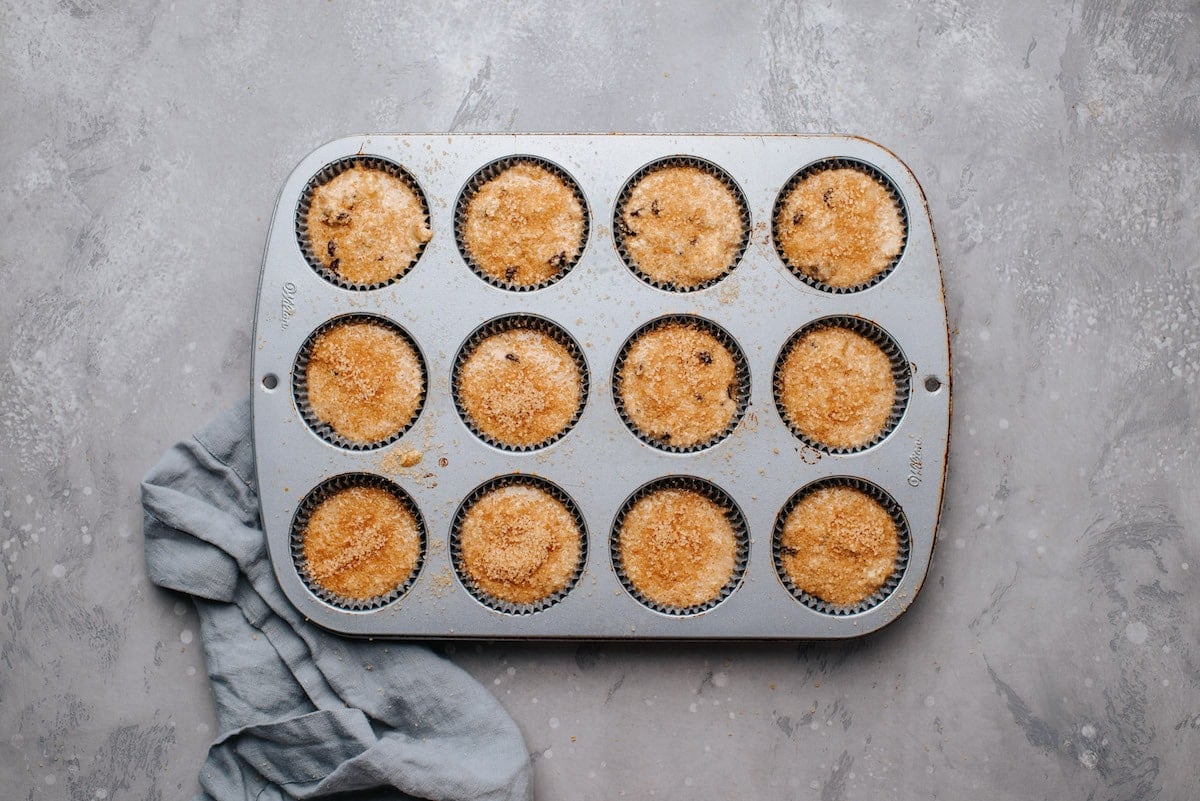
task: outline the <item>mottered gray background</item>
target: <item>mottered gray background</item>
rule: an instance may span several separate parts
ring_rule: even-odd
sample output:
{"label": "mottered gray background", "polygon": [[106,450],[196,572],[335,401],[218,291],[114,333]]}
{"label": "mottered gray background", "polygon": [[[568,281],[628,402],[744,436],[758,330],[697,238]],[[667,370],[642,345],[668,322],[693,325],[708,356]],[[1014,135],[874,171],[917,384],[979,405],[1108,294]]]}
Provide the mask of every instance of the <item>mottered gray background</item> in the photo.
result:
{"label": "mottered gray background", "polygon": [[638,797],[1109,799],[1185,799],[1200,785],[1200,503],[1193,488],[1200,473],[1200,5],[1186,0],[1038,2],[645,2],[191,3],[4,0],[0,5],[0,514],[0,788],[14,800],[190,797],[215,724],[195,617],[184,599],[150,586],[143,571],[138,481],[165,448],[247,393],[253,307],[267,223],[284,176],[314,146],[345,133],[415,131],[847,132],[893,148],[923,182],[941,247],[955,369],[950,467],[938,545],[923,595],[894,626],[859,642],[764,645],[459,645],[448,654],[492,690],[524,730],[540,799]]}

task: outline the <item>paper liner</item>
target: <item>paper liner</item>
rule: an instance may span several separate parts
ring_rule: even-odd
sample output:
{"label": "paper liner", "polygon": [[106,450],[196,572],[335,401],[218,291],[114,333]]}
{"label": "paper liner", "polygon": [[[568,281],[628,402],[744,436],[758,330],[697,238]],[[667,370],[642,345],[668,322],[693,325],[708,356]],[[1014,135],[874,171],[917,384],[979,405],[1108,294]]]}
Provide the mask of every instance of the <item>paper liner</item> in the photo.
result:
{"label": "paper liner", "polygon": [[[427,551],[427,536],[425,523],[418,506],[411,496],[396,484],[381,476],[369,473],[346,473],[329,478],[310,491],[297,507],[291,526],[291,551],[295,567],[302,581],[313,594],[330,605],[352,611],[366,611],[380,608],[396,601],[410,589],[421,572]],[[406,580],[386,594],[366,599],[349,598],[326,589],[314,579],[308,571],[304,551],[303,534],[312,513],[323,501],[341,491],[354,487],[377,487],[390,493],[412,514],[416,523],[419,542],[419,552],[413,568]]]}
{"label": "paper liner", "polygon": [[[564,278],[578,263],[582,257],[590,234],[591,216],[587,199],[577,181],[563,168],[547,159],[530,155],[515,155],[494,160],[478,170],[468,181],[459,193],[455,204],[454,233],[456,244],[461,257],[470,269],[481,279],[491,285],[508,291],[527,292],[549,287]],[[517,284],[498,279],[484,271],[475,261],[465,243],[464,230],[469,203],[482,186],[508,169],[521,164],[531,164],[542,168],[559,178],[572,192],[579,201],[583,214],[583,228],[577,252],[573,258],[564,263],[552,277],[533,285]]]}
{"label": "paper liner", "polygon": [[[798,601],[821,613],[836,616],[843,616],[861,613],[878,605],[888,598],[901,581],[909,560],[911,545],[911,537],[907,519],[900,505],[883,489],[864,479],[851,476],[833,476],[816,480],[806,485],[792,495],[777,514],[772,540],[772,553],[777,575],[787,589]],[[892,518],[896,526],[899,545],[893,572],[877,591],[857,603],[843,606],[827,602],[798,588],[790,578],[783,564],[782,536],[787,518],[798,503],[815,491],[831,487],[849,487],[863,492],[880,503]]]}
{"label": "paper liner", "polygon": [[[428,391],[428,368],[424,357],[414,338],[394,321],[378,315],[362,313],[352,313],[329,319],[323,323],[308,336],[298,352],[293,365],[292,376],[293,397],[298,411],[310,429],[323,440],[340,448],[353,451],[366,451],[382,448],[396,441],[414,426],[423,411]],[[414,351],[421,369],[422,384],[417,407],[410,420],[400,429],[385,439],[365,443],[352,440],[340,434],[329,424],[319,419],[309,400],[307,382],[307,367],[316,341],[323,334],[336,327],[350,323],[366,323],[383,328],[403,338]]]}
{"label": "paper liner", "polygon": [[[708,319],[688,314],[674,314],[657,318],[639,327],[624,342],[618,352],[613,368],[611,380],[613,402],[620,418],[631,433],[643,442],[659,450],[680,454],[693,453],[713,447],[731,435],[745,415],[750,403],[751,383],[748,362],[737,340],[727,331]],[[687,447],[672,446],[640,430],[636,423],[628,416],[620,390],[620,375],[632,346],[644,334],[673,324],[682,324],[698,328],[714,336],[731,354],[735,363],[735,379],[738,389],[737,408],[726,428],[709,439]]]}
{"label": "paper liner", "polygon": [[[470,334],[458,351],[453,362],[451,384],[454,407],[465,424],[475,436],[495,448],[509,452],[522,453],[543,449],[560,440],[573,429],[582,415],[587,402],[590,388],[590,375],[582,349],[566,329],[551,320],[530,314],[517,313],[496,318],[486,322]],[[574,415],[566,426],[556,434],[540,442],[529,445],[516,445],[500,441],[482,431],[476,424],[461,402],[459,385],[462,367],[475,348],[485,340],[494,335],[518,329],[538,331],[547,334],[566,349],[575,361],[579,371],[580,381],[580,400]]]}
{"label": "paper liner", "polygon": [[[615,247],[625,265],[642,281],[664,291],[684,293],[698,291],[713,286],[733,272],[741,261],[749,244],[751,228],[751,216],[746,198],[740,187],[728,172],[712,162],[696,157],[680,155],[658,159],[640,168],[623,185],[617,197],[614,207],[612,227]],[[633,190],[640,181],[648,175],[663,168],[680,166],[697,168],[721,181],[733,194],[738,204],[742,228],[742,235],[738,249],[730,264],[716,276],[696,285],[684,286],[655,279],[641,270],[625,247],[625,240],[629,232],[622,218],[622,212]]]}
{"label": "paper liner", "polygon": [[307,217],[310,208],[313,190],[353,167],[363,167],[382,171],[400,179],[412,190],[421,203],[426,224],[430,223],[430,212],[427,197],[413,175],[398,163],[380,157],[355,155],[341,158],[327,164],[310,179],[301,194],[295,215],[295,226],[298,244],[305,259],[315,272],[327,281],[344,289],[355,291],[364,291],[382,288],[397,282],[411,271],[419,261],[429,241],[420,244],[410,264],[397,274],[383,281],[363,284],[350,281],[324,265],[314,251],[309,238]]}
{"label": "paper liner", "polygon": [[[896,341],[878,325],[862,318],[846,315],[837,315],[817,319],[808,323],[789,336],[775,360],[772,385],[776,409],[785,424],[794,436],[806,445],[823,453],[839,455],[859,453],[875,446],[887,438],[897,427],[907,407],[911,392],[911,367]],[[862,335],[881,348],[889,360],[895,387],[895,393],[892,408],[882,428],[871,440],[854,447],[836,447],[819,441],[799,429],[788,416],[782,400],[782,367],[791,351],[804,335],[825,328],[844,328]]]}
{"label": "paper liner", "polygon": [[[509,474],[492,478],[475,488],[460,504],[453,517],[450,530],[449,548],[454,571],[463,587],[478,601],[491,609],[510,615],[525,615],[540,612],[553,606],[567,596],[580,580],[587,562],[588,544],[589,539],[586,525],[580,509],[571,496],[559,486],[542,477],[525,474]],[[574,519],[580,536],[580,555],[574,572],[561,589],[535,602],[520,604],[495,597],[485,591],[471,578],[462,562],[461,528],[467,514],[476,503],[489,493],[510,486],[526,486],[544,491],[563,504]]]}
{"label": "paper liner", "polygon": [[[903,257],[907,244],[909,228],[907,209],[902,197],[894,182],[882,171],[864,162],[846,158],[827,158],[815,162],[800,169],[789,178],[778,194],[772,210],[771,225],[772,243],[777,254],[786,267],[799,279],[813,288],[833,294],[847,294],[862,291],[875,285],[891,274]],[[810,276],[797,265],[792,264],[785,254],[779,242],[778,219],[783,206],[791,192],[801,181],[819,172],[843,168],[853,169],[869,175],[885,188],[894,201],[900,216],[903,232],[900,250],[888,266],[864,283],[850,286],[833,286]]]}
{"label": "paper liner", "polygon": [[[610,556],[614,571],[625,590],[642,605],[662,614],[680,617],[700,614],[715,608],[738,589],[744,577],[749,557],[749,535],[746,520],[741,510],[731,496],[717,485],[698,477],[683,475],[671,475],[655,479],[639,487],[624,501],[613,521],[610,536]],[[724,510],[737,540],[734,569],[729,580],[717,596],[709,601],[688,607],[678,607],[660,603],[643,595],[625,572],[620,551],[620,534],[625,517],[638,501],[660,490],[683,490],[696,492],[711,500]]]}

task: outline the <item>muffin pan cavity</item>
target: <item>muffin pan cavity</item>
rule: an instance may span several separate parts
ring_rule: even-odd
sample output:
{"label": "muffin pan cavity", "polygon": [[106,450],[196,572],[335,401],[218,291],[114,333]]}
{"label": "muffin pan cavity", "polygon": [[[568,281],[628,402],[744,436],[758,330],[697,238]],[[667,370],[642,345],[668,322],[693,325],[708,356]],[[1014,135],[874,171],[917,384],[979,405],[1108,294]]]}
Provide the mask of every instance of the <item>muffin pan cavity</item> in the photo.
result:
{"label": "muffin pan cavity", "polygon": [[549,608],[566,596],[577,584],[587,562],[588,541],[587,528],[577,504],[562,488],[538,476],[511,474],[491,479],[472,491],[455,512],[448,541],[455,573],[462,586],[484,606],[511,615],[531,614]]}
{"label": "muffin pan cavity", "polygon": [[831,454],[859,453],[883,441],[899,424],[909,400],[911,383],[910,366],[894,339],[876,324],[861,318],[843,315],[817,319],[803,326],[786,340],[775,363],[772,388],[777,411],[795,436],[808,447]]}
{"label": "muffin pan cavity", "polygon": [[716,607],[736,590],[744,575],[749,553],[749,537],[744,515],[730,495],[716,485],[693,476],[660,477],[642,486],[623,503],[614,520],[609,542],[613,568],[626,591],[641,604],[661,614],[679,616],[700,614]]}
{"label": "muffin pan cavity", "polygon": [[472,433],[493,447],[514,452],[525,452],[547,447],[567,435],[583,413],[590,387],[588,367],[579,345],[564,328],[549,320],[531,315],[515,314],[495,319],[482,325],[467,338],[455,357],[451,380],[455,409]]}
{"label": "muffin pan cavity", "polygon": [[689,292],[707,288],[719,282],[737,267],[749,242],[751,218],[745,195],[730,174],[713,162],[692,156],[673,156],[655,160],[637,170],[624,184],[614,205],[612,226],[615,246],[626,266],[639,278],[654,287],[668,291]]}
{"label": "muffin pan cavity", "polygon": [[[856,637],[884,627],[911,606],[929,569],[942,498],[952,389],[944,294],[931,221],[919,183],[892,153],[870,142],[847,136],[429,134],[356,136],[331,142],[308,155],[285,182],[270,226],[256,310],[251,387],[261,516],[276,577],[299,613],[324,628],[348,635],[427,639],[794,640]],[[346,414],[347,397],[363,399]]]}
{"label": "muffin pan cavity", "polygon": [[798,278],[814,288],[833,293],[852,293],[872,287],[887,277],[900,261],[907,241],[908,223],[906,207],[902,196],[891,179],[879,169],[863,161],[841,158],[825,158],[803,167],[789,179],[777,196],[771,218],[772,239],[779,257]]}
{"label": "muffin pan cavity", "polygon": [[428,375],[425,360],[411,336],[392,320],[373,314],[345,314],[323,323],[301,344],[292,370],[291,384],[296,407],[304,421],[315,434],[331,444],[347,450],[370,450],[384,447],[400,438],[420,416],[427,395]]}
{"label": "muffin pan cavity", "polygon": [[649,445],[671,453],[691,453],[711,447],[729,436],[741,421],[750,402],[751,381],[745,355],[729,333],[709,320],[693,315],[670,315],[647,322],[628,338],[617,355],[611,382],[614,406],[630,432]]}
{"label": "muffin pan cavity", "polygon": [[421,186],[409,171],[390,159],[358,154],[331,161],[314,174],[302,191],[296,206],[295,222],[297,242],[306,261],[317,274],[336,286],[350,290],[369,290],[391,285],[405,276],[418,262],[432,236],[429,205]]}
{"label": "muffin pan cavity", "polygon": [[512,291],[533,291],[552,285],[566,275],[581,259],[590,231],[590,214],[585,197],[577,182],[560,166],[545,159],[532,156],[513,156],[492,161],[474,174],[461,191],[455,204],[454,233],[461,257],[476,275],[493,286]]}
{"label": "muffin pan cavity", "polygon": [[771,551],[780,580],[799,601],[819,612],[835,615],[849,615],[864,612],[885,601],[901,581],[909,559],[911,538],[906,517],[894,499],[873,483],[849,476],[834,476],[815,481],[797,491],[782,507],[776,519]]}
{"label": "muffin pan cavity", "polygon": [[[292,562],[298,575],[313,596],[340,610],[361,611],[383,608],[405,594],[421,572],[427,548],[425,523],[417,506],[409,494],[393,482],[371,473],[351,473],[332,476],[310,491],[299,504],[291,524],[290,541]],[[355,531],[345,533],[349,545],[319,567],[309,559],[315,536],[311,529],[320,522],[324,531],[331,529],[328,523],[317,519],[321,513],[354,518]],[[364,587],[380,581],[379,574],[391,571],[395,577],[376,592],[353,594],[338,591],[337,585],[351,583],[354,578]],[[328,555],[334,550],[324,541],[322,550]],[[401,562],[399,571],[388,562]]]}

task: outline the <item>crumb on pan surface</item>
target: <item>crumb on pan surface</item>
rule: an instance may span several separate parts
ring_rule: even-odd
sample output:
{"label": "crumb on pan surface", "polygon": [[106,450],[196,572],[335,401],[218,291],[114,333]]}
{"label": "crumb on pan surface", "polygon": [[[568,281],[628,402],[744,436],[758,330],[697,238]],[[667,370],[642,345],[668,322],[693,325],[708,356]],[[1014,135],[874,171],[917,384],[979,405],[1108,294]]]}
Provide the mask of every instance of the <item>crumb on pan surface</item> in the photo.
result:
{"label": "crumb on pan surface", "polygon": [[535,446],[556,436],[571,424],[582,402],[582,380],[579,365],[566,346],[550,335],[538,330],[519,328],[490,335],[470,350],[460,367],[455,389],[461,405],[476,427],[485,435],[507,446]]}
{"label": "crumb on pan surface", "polygon": [[411,575],[419,559],[420,541],[417,522],[411,511],[391,493],[379,487],[351,487],[339,491],[322,501],[311,513],[302,534],[304,560],[311,579],[326,590],[348,598],[364,600],[385,595],[405,583]]}
{"label": "crumb on pan surface", "polygon": [[424,456],[422,451],[411,448],[400,450],[394,450],[386,454],[380,461],[380,469],[390,473],[396,473],[415,466],[420,463]]}
{"label": "crumb on pan surface", "polygon": [[623,246],[637,269],[655,281],[685,289],[696,287],[721,275],[732,267],[741,245],[744,229],[741,205],[731,188],[709,172],[694,166],[669,166],[653,170],[636,182],[620,211],[619,235]]}
{"label": "crumb on pan surface", "polygon": [[323,266],[352,283],[370,284],[388,281],[406,272],[413,264],[421,248],[432,236],[423,202],[404,179],[378,169],[357,164],[313,189],[306,221],[312,252]]}
{"label": "crumb on pan surface", "polygon": [[492,489],[476,501],[465,514],[459,531],[462,569],[481,591],[495,598],[515,604],[527,604],[541,601],[562,590],[576,573],[580,559],[582,534],[573,515],[560,500],[537,486],[511,485]]}
{"label": "crumb on pan surface", "polygon": [[787,516],[781,535],[781,560],[787,575],[798,589],[834,605],[846,606],[858,603],[868,598],[884,585],[893,572],[900,545],[895,520],[879,502],[860,490],[850,487],[837,486],[818,489],[799,501]]}
{"label": "crumb on pan surface", "polygon": [[850,287],[866,283],[890,266],[904,245],[904,225],[898,203],[885,186],[869,174],[855,168],[836,168],[816,172],[800,180],[785,197],[776,219],[777,243],[790,264],[811,278],[834,287]]}
{"label": "crumb on pan surface", "polygon": [[348,322],[336,325],[321,333],[313,344],[306,368],[306,380],[309,405],[316,416],[348,440],[365,444],[386,439],[409,425],[419,408],[424,388],[424,374],[417,353],[404,337],[384,326],[367,322]]}
{"label": "crumb on pan surface", "polygon": [[629,580],[644,597],[659,604],[682,609],[707,603],[718,598],[734,574],[738,537],[723,507],[699,492],[683,489],[662,489],[653,492],[637,501],[625,515],[620,528],[618,546],[622,568]]}
{"label": "crumb on pan surface", "polygon": [[788,421],[810,439],[830,447],[853,448],[867,444],[877,437],[887,424],[895,401],[896,386],[890,359],[880,346],[863,335],[844,327],[830,326],[809,331],[793,344],[780,367],[779,376],[781,384],[780,399]]}
{"label": "crumb on pan surface", "polygon": [[584,209],[574,190],[560,176],[537,164],[519,161],[488,180],[473,193],[468,201],[462,231],[463,245],[479,269],[495,280],[519,286],[534,286],[558,276],[578,255],[583,245],[584,225]]}
{"label": "crumb on pan surface", "polygon": [[631,343],[619,373],[617,384],[626,415],[645,436],[673,447],[687,448],[707,441],[726,430],[737,411],[739,390],[735,358],[728,348],[710,332],[694,324],[670,323],[645,331]]}

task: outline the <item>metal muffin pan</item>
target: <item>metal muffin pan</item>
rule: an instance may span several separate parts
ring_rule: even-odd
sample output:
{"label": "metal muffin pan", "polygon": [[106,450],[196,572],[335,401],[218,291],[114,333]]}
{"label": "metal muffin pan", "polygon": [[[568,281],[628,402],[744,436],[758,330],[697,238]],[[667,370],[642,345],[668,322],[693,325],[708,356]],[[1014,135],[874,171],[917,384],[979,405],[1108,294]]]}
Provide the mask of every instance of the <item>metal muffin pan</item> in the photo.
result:
{"label": "metal muffin pan", "polygon": [[[916,178],[890,151],[858,137],[802,135],[424,134],[353,136],[327,143],[306,157],[285,181],[271,222],[262,269],[255,324],[252,388],[256,465],[263,523],[276,576],[289,599],[306,618],[329,630],[356,636],[489,639],[824,639],[860,636],[889,624],[910,606],[923,584],[932,555],[944,483],[950,408],[949,346],[941,273],[928,209]],[[614,519],[629,496],[648,482],[667,476],[694,476],[724,489],[745,516],[750,548],[739,586],[720,603],[696,615],[675,615],[650,609],[625,590],[614,569],[610,546]],[[570,494],[586,523],[586,564],[576,586],[552,606],[530,614],[514,614],[489,607],[470,594],[454,571],[449,543],[454,512],[475,487],[507,473],[541,476]],[[750,406],[732,434],[700,452],[673,453],[643,442],[621,422],[611,387],[618,351],[632,332],[657,317],[694,314],[716,323],[738,342],[749,364]],[[494,448],[472,433],[454,407],[450,381],[456,353],[475,330],[496,317],[524,313],[554,321],[580,343],[591,378],[584,409],[571,431],[548,447],[526,452]],[[895,339],[911,371],[908,402],[894,430],[882,441],[855,453],[822,453],[792,434],[776,407],[773,384],[775,361],[791,335],[814,319],[855,316],[872,322]],[[612,239],[613,206],[628,178],[658,159],[681,156],[708,160],[728,173],[742,190],[750,210],[750,241],[736,268],[712,285],[690,292],[669,292],[645,283],[624,263]],[[311,490],[334,476],[367,472],[389,478],[411,495],[426,524],[426,550],[419,575],[399,598],[380,607],[354,611],[321,599],[306,587],[292,553],[292,529],[298,506]],[[862,479],[879,487],[897,502],[908,525],[906,562],[894,590],[862,612],[821,611],[797,599],[776,570],[773,540],[778,514],[799,489],[832,476]],[[381,448],[353,450],[339,447],[314,433],[298,411],[292,387],[293,366],[309,335],[330,319],[347,314],[375,314],[397,322],[416,342],[428,369],[427,397],[419,417],[403,435]],[[472,176],[491,161],[529,155],[558,165],[579,184],[591,214],[590,233],[579,261],[559,281],[535,291],[513,291],[485,282],[465,263],[455,239],[455,201]],[[860,292],[828,292],[804,283],[785,266],[772,242],[772,214],[779,193],[795,172],[825,159],[849,159],[889,177],[902,199],[908,227],[904,252],[887,276]],[[311,267],[302,250],[296,215],[308,182],[334,161],[353,156],[377,157],[401,165],[420,186],[428,203],[433,234],[415,265],[397,281],[369,291],[339,287]],[[401,468],[399,453],[421,451],[421,462]]]}

